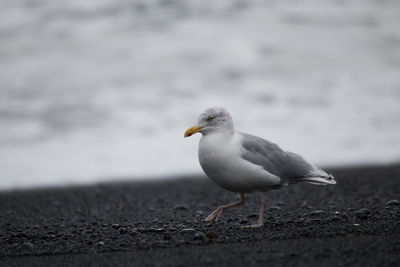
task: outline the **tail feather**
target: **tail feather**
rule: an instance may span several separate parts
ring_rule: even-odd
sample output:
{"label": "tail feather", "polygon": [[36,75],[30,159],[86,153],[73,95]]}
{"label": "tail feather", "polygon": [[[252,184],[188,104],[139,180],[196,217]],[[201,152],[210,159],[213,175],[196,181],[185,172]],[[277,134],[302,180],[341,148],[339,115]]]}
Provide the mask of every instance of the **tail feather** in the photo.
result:
{"label": "tail feather", "polygon": [[304,177],[298,178],[294,181],[293,181],[294,183],[301,182],[306,182],[312,184],[319,185],[336,184],[336,182],[333,176],[329,174],[330,175],[324,176],[318,176]]}

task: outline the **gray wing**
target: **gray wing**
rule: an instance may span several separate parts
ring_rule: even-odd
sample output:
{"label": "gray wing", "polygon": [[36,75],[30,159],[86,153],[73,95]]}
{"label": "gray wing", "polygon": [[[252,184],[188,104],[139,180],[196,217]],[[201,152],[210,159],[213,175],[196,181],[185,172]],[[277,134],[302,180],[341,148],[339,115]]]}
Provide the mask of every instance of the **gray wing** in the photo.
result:
{"label": "gray wing", "polygon": [[315,177],[328,176],[325,172],[310,164],[299,155],[294,153],[282,150],[279,146],[264,139],[249,134],[241,133],[243,137],[242,140],[242,158],[254,164],[262,166],[267,171],[283,179],[283,183],[291,183],[296,182],[297,179],[301,180],[302,178],[311,177]]}

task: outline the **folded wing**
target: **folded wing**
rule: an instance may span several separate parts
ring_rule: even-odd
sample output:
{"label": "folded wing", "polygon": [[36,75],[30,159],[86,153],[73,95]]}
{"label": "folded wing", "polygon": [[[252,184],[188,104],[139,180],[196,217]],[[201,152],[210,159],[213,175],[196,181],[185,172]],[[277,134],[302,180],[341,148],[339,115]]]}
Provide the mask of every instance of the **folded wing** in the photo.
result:
{"label": "folded wing", "polygon": [[336,183],[332,175],[330,175],[321,169],[307,162],[304,158],[297,154],[283,150],[277,145],[259,137],[248,134],[241,133],[242,137],[242,158],[252,163],[263,167],[267,171],[281,178],[283,183],[286,184],[302,182],[306,182],[316,184],[334,184]]}

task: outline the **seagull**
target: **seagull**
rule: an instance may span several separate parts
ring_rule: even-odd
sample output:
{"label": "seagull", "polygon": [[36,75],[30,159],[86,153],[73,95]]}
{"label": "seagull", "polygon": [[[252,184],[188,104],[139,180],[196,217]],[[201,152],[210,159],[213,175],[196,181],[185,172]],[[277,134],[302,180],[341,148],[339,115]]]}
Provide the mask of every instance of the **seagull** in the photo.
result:
{"label": "seagull", "polygon": [[264,208],[264,198],[263,193],[289,185],[304,182],[319,185],[336,184],[334,177],[307,161],[301,156],[292,152],[282,150],[279,146],[262,138],[235,130],[232,118],[226,109],[221,107],[213,107],[205,110],[199,117],[197,124],[185,130],[184,137],[188,137],[199,132],[202,136],[199,142],[198,156],[201,167],[207,176],[219,186],[227,190],[240,194],[240,201],[218,207],[204,220],[208,222],[216,222],[225,210],[243,205],[245,201],[245,194],[254,192],[260,194],[259,216],[256,224],[245,226],[253,228],[263,226]]}

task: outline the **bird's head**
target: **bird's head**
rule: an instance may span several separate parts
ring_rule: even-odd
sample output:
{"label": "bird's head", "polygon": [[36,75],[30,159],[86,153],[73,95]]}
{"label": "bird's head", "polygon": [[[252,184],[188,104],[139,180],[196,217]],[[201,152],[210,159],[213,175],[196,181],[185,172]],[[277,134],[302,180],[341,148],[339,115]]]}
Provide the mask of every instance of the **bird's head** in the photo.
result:
{"label": "bird's head", "polygon": [[233,133],[234,131],[233,121],[231,116],[225,108],[219,107],[213,107],[207,109],[203,112],[201,114],[196,125],[189,128],[185,131],[184,137],[188,137],[198,132],[203,133],[201,134],[206,135],[218,132],[224,132]]}

